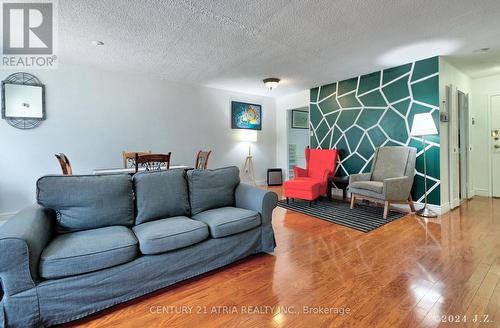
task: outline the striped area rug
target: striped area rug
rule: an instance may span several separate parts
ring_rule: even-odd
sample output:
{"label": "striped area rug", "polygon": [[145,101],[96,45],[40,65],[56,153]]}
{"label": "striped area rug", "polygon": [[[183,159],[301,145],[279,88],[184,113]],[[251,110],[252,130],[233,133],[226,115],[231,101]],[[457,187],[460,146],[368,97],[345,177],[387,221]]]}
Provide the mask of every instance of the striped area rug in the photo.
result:
{"label": "striped area rug", "polygon": [[309,201],[296,200],[287,204],[285,200],[280,200],[277,206],[304,214],[308,215],[363,232],[369,232],[386,224],[405,216],[405,214],[391,211],[386,219],[383,218],[383,208],[359,205],[352,209],[348,203],[335,200],[329,201],[321,197],[318,202],[309,207]]}

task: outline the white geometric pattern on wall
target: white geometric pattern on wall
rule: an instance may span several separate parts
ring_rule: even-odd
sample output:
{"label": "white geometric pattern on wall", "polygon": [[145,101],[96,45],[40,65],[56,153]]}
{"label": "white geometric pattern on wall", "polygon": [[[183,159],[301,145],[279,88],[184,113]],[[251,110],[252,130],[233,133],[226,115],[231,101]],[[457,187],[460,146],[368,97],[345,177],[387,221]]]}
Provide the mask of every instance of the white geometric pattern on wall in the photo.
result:
{"label": "white geometric pattern on wall", "polygon": [[[410,136],[411,125],[415,114],[426,112],[432,113],[438,128],[439,126],[439,82],[438,57],[428,59],[311,89],[310,118],[310,128],[312,132],[310,143],[312,148],[338,148],[340,153],[340,160],[337,175],[346,175],[370,171],[371,163],[375,149],[381,146],[399,145],[417,147],[417,162],[413,196],[416,201],[423,202],[423,152],[422,139]],[[439,149],[440,145],[439,136],[430,136],[426,141],[429,203],[440,205]]]}

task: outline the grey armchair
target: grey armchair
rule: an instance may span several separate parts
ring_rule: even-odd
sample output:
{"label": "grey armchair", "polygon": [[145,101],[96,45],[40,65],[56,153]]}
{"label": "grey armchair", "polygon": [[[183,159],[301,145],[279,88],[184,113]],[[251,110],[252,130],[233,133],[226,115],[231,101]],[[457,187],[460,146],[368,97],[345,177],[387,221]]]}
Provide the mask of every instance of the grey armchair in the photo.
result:
{"label": "grey armchair", "polygon": [[396,203],[408,204],[412,212],[416,211],[411,196],[411,190],[414,178],[416,155],[416,149],[409,147],[401,147],[382,147],[377,149],[375,153],[370,173],[356,174],[350,176],[349,188],[351,193],[351,210],[355,205],[356,199],[363,199],[377,202],[384,201],[384,218],[387,218],[389,210],[391,204]]}

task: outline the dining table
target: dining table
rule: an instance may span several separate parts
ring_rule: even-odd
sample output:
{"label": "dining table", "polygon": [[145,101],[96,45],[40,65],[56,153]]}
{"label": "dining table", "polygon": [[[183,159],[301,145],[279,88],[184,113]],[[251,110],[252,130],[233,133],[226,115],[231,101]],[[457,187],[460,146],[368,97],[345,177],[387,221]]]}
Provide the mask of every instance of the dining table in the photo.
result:
{"label": "dining table", "polygon": [[[130,167],[132,168],[106,168],[94,169],[93,172],[94,175],[100,175],[121,174],[135,174],[136,172],[134,167]],[[180,165],[172,165],[168,168],[171,169],[180,169],[189,170],[194,168],[192,166]],[[146,171],[146,167],[140,167],[138,170],[139,172]],[[167,170],[167,168],[165,167],[161,167],[161,170]]]}

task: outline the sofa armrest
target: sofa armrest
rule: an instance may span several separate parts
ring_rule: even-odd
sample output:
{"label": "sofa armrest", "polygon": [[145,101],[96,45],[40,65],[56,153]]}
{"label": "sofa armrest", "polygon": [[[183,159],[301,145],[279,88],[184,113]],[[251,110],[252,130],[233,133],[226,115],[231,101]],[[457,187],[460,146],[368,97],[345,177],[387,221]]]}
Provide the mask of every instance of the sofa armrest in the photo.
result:
{"label": "sofa armrest", "polygon": [[46,209],[38,205],[33,205],[21,211],[16,214],[0,227],[0,275],[1,285],[6,295],[12,295],[29,289],[35,287],[35,282],[39,279],[38,268],[39,259],[42,252],[45,247],[52,238],[54,229],[55,214],[53,210]]}
{"label": "sofa armrest", "polygon": [[353,182],[364,181],[370,181],[371,177],[371,173],[363,173],[359,174],[353,174],[349,176],[349,184],[352,184]]}
{"label": "sofa armrest", "polygon": [[278,198],[276,193],[261,189],[245,184],[240,183],[237,187],[235,193],[236,207],[252,210],[256,211],[260,213],[262,222],[261,243],[260,251],[269,253],[274,251],[276,244],[272,223],[272,213],[277,204]]}
{"label": "sofa armrest", "polygon": [[403,177],[399,177],[384,179],[383,182],[383,192],[385,196],[385,199],[390,200],[402,201],[407,200],[411,190],[413,181],[409,176],[405,176]]}
{"label": "sofa armrest", "polygon": [[247,184],[240,183],[236,189],[235,193],[236,203],[236,207],[252,210],[256,211],[260,213],[262,218],[262,225],[270,224],[272,219],[272,213],[274,209],[277,205],[278,198],[276,193],[258,188]]}
{"label": "sofa armrest", "polygon": [[301,168],[297,166],[294,166],[294,177],[306,177],[308,176],[307,171],[306,169]]}

